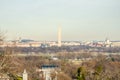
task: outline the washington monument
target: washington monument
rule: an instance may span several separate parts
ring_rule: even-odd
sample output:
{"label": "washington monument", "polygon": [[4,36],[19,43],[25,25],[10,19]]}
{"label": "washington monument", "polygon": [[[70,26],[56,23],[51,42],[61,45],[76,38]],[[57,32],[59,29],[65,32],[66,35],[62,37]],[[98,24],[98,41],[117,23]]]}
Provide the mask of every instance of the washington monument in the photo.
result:
{"label": "washington monument", "polygon": [[58,47],[61,47],[61,27],[59,25],[58,32]]}

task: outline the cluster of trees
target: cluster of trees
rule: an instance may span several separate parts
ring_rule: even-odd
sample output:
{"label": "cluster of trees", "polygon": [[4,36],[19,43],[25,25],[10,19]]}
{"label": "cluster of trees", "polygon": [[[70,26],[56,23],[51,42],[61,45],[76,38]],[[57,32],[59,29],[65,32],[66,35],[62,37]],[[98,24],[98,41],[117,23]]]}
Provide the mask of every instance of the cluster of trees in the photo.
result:
{"label": "cluster of trees", "polygon": [[[102,52],[115,53],[120,52],[120,47],[107,47],[109,48],[103,47],[92,47],[80,45],[81,46],[68,46],[56,47],[58,46],[48,47],[43,48],[41,47],[14,47],[14,50],[15,52],[28,53],[34,52],[35,53],[41,53],[39,52],[44,53],[51,53],[66,52],[79,52],[85,50],[83,51],[90,52]],[[13,51],[13,48],[11,48],[12,49]],[[2,49],[1,47],[0,49]]]}
{"label": "cluster of trees", "polygon": [[[99,56],[89,61],[82,62],[82,64],[75,64],[66,60],[63,59],[55,61],[50,59],[48,58],[50,57],[40,56],[29,56],[23,57],[17,56],[13,56],[1,54],[0,57],[0,73],[4,73],[9,74],[7,75],[11,77],[11,80],[21,80],[22,74],[24,69],[26,69],[28,73],[29,77],[29,80],[40,80],[39,72],[38,74],[35,69],[40,68],[41,65],[46,64],[53,64],[58,65],[61,69],[57,76],[58,76],[58,80],[70,80],[74,79],[81,80],[120,80],[120,59],[118,54],[116,57],[116,55],[109,57],[109,58],[105,56]],[[10,50],[6,52],[8,53],[12,52]]]}
{"label": "cluster of trees", "polygon": [[[119,67],[120,69],[120,62],[115,62],[103,60],[104,61],[99,60],[101,61],[95,61],[85,63],[80,67],[78,68],[77,75],[77,79],[80,80],[120,80],[120,72]],[[94,62],[94,65],[93,63]]]}

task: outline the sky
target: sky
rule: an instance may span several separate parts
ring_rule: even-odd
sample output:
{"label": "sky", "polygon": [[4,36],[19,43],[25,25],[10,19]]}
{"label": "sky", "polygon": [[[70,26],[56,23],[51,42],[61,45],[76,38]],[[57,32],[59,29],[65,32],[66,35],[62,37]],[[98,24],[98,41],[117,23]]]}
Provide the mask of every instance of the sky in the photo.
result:
{"label": "sky", "polygon": [[120,40],[120,0],[0,0],[0,27],[1,31],[4,31],[7,39],[11,40],[12,39],[17,39],[20,37],[23,39],[45,40],[48,41],[46,40],[52,41],[57,40],[57,35],[58,27],[61,26],[62,30],[62,40],[70,40],[68,41],[75,40],[80,41],[84,40],[88,41],[89,40],[105,40],[106,37],[110,39],[111,40]]}

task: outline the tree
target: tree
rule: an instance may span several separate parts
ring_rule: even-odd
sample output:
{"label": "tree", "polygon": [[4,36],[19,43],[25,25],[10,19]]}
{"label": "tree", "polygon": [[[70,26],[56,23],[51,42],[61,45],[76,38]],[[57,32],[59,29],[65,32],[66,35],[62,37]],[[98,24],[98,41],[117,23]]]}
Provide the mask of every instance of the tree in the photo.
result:
{"label": "tree", "polygon": [[101,74],[103,70],[103,66],[102,65],[98,65],[96,66],[95,66],[94,79],[95,80],[100,80]]}
{"label": "tree", "polygon": [[5,48],[1,47],[1,45],[3,45],[5,37],[4,33],[0,31],[0,68],[0,72],[4,72],[3,73],[8,71],[8,67],[10,60],[8,59],[10,59],[8,55],[9,55],[10,51],[9,52],[8,48]]}
{"label": "tree", "polygon": [[77,71],[77,80],[85,80],[85,77],[86,73],[84,67],[79,67]]}

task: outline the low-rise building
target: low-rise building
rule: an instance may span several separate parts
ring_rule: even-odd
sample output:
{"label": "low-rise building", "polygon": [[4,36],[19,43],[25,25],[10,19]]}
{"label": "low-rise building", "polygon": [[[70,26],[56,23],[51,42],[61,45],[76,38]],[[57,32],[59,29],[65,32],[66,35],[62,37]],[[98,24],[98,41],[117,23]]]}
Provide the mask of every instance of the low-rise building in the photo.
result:
{"label": "low-rise building", "polygon": [[[46,80],[57,80],[57,70],[59,69],[58,66],[54,65],[43,65],[40,67],[41,68],[36,71],[40,73],[40,77],[42,77]],[[52,73],[54,73],[55,74],[54,79],[52,79]]]}

